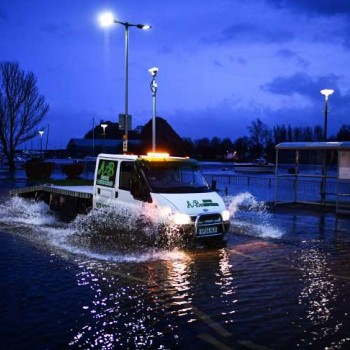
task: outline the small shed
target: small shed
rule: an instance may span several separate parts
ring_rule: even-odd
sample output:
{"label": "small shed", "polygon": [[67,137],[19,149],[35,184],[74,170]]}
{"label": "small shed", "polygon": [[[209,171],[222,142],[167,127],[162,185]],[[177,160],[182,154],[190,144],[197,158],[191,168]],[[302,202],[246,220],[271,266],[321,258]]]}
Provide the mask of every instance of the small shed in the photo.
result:
{"label": "small shed", "polygon": [[284,142],[276,145],[275,203],[276,205],[284,203],[301,203],[319,205],[326,207],[335,207],[336,213],[345,213],[350,214],[350,142],[340,142]]}

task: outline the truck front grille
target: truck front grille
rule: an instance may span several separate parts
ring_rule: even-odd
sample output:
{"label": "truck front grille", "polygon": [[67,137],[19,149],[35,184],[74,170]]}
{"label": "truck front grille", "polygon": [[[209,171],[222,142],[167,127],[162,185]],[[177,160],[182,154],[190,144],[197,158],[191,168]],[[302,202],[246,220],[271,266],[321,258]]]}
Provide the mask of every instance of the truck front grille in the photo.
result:
{"label": "truck front grille", "polygon": [[224,225],[222,218],[220,214],[203,214],[192,218],[192,221],[194,221],[195,227],[196,236],[200,237],[204,236],[208,237],[209,236],[214,236],[221,235],[225,232]]}

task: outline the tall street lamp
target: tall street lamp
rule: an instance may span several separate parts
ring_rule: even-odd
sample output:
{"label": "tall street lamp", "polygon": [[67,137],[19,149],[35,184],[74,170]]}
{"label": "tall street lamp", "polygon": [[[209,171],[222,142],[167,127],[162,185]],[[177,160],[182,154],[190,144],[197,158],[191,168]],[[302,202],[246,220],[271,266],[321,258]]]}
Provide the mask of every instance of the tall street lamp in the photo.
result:
{"label": "tall street lamp", "polygon": [[324,124],[323,137],[324,141],[327,141],[327,132],[328,114],[328,97],[334,93],[334,90],[330,89],[324,89],[320,91],[321,94],[325,96],[325,102],[324,119]]}
{"label": "tall street lamp", "polygon": [[151,80],[150,86],[152,94],[152,152],[156,152],[156,99],[157,87],[157,83],[155,79],[157,75],[159,69],[157,67],[153,67],[148,70],[152,77],[152,82]]}
{"label": "tall street lamp", "polygon": [[105,13],[100,16],[100,22],[103,27],[108,27],[114,24],[120,24],[124,26],[125,30],[125,98],[124,121],[124,128],[125,132],[123,138],[123,151],[126,153],[128,150],[128,143],[127,145],[128,139],[128,62],[129,40],[129,27],[137,27],[135,28],[146,30],[151,28],[151,25],[137,24],[133,24],[126,22],[119,21],[115,19],[112,13]]}
{"label": "tall street lamp", "polygon": [[41,130],[39,131],[40,139],[40,154],[41,158],[43,158],[42,149],[42,140],[44,132],[45,131]]}
{"label": "tall street lamp", "polygon": [[103,148],[103,152],[105,152],[105,143],[106,133],[106,129],[108,125],[108,124],[103,123],[99,126],[101,126],[103,130],[103,134],[102,134],[104,138]]}
{"label": "tall street lamp", "polygon": [[[325,96],[325,100],[324,119],[323,140],[325,143],[327,140],[327,136],[328,116],[328,97],[334,93],[334,89],[324,89],[320,91],[321,94]],[[326,194],[326,178],[327,174],[326,153],[326,149],[323,154],[322,176],[321,187],[321,200],[324,205]]]}

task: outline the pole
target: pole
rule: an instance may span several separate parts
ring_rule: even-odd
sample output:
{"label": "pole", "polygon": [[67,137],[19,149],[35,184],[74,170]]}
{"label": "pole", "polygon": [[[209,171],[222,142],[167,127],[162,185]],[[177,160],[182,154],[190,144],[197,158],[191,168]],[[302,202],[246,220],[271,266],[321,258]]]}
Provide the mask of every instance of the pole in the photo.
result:
{"label": "pole", "polygon": [[94,150],[95,146],[95,122],[93,117],[92,120],[92,127],[93,125],[92,134],[92,156],[94,156],[95,152]]}
{"label": "pole", "polygon": [[[152,132],[152,152],[156,152],[156,87],[152,86],[153,87],[152,92]],[[152,84],[155,85],[157,84]],[[154,79],[153,80],[154,82]]]}
{"label": "pole", "polygon": [[153,110],[152,127],[152,151],[155,152],[156,152],[156,94],[154,93],[152,98],[153,102]]}
{"label": "pole", "polygon": [[327,139],[327,132],[328,116],[328,99],[326,96],[325,100],[325,104],[324,117],[324,133],[323,138],[326,143]]}
{"label": "pole", "polygon": [[42,133],[40,136],[41,143],[40,141],[40,152],[41,158],[43,158],[42,147]]}
{"label": "pole", "polygon": [[157,83],[155,79],[157,75],[158,71],[158,67],[154,67],[149,69],[149,71],[152,76],[152,82],[151,80],[150,86],[152,94],[152,152],[156,152],[156,99],[157,87]]}
{"label": "pole", "polygon": [[128,58],[129,38],[129,24],[125,22],[125,106],[124,125],[124,129],[125,131],[123,139],[123,149],[124,153],[127,153],[128,149]]}
{"label": "pole", "polygon": [[[327,154],[325,149],[323,152],[322,175],[321,188],[321,200],[322,204],[325,204],[326,192],[326,183],[327,169],[326,158]],[[323,142],[327,142],[327,134],[328,114],[328,96],[325,96],[325,101],[324,118]]]}
{"label": "pole", "polygon": [[44,131],[42,130],[39,131],[40,139],[40,156],[41,160],[43,158],[42,147],[42,142]]}
{"label": "pole", "polygon": [[48,145],[49,132],[49,128],[50,126],[48,123],[47,128],[46,143],[46,152],[45,152],[47,155]]}

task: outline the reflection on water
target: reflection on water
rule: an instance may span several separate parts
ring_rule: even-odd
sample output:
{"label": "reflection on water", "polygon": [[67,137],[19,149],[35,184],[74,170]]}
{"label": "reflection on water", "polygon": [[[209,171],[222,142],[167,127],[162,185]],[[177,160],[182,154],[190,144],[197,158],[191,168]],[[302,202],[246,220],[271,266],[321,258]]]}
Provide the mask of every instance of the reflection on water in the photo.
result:
{"label": "reflection on water", "polygon": [[192,306],[192,297],[191,292],[192,288],[190,280],[192,260],[188,254],[185,259],[179,260],[171,260],[164,262],[167,269],[167,284],[169,284],[169,289],[172,290],[170,294],[172,299],[171,303],[175,306],[177,315],[181,317],[191,314]]}
{"label": "reflection on water", "polygon": [[[209,261],[212,275],[210,279],[203,279],[202,269],[208,262],[202,252],[173,254],[172,259],[155,262],[150,260],[146,265],[136,267],[139,271],[138,277],[128,272],[130,266],[123,264],[118,266],[104,262],[88,261],[78,261],[80,271],[77,275],[77,282],[79,286],[92,288],[94,296],[90,303],[82,306],[82,313],[89,316],[89,320],[74,336],[70,342],[70,346],[78,346],[84,348],[90,348],[94,346],[105,349],[111,348],[142,349],[148,348],[171,349],[183,344],[202,341],[206,344],[214,341],[219,342],[227,341],[233,335],[225,327],[233,322],[233,317],[237,300],[234,296],[235,290],[230,261],[230,253],[225,249],[221,249],[217,252],[211,252]],[[212,330],[208,333],[194,333],[190,330],[202,324]],[[189,339],[183,337],[186,333],[192,334]],[[203,306],[203,296],[207,301],[207,305]],[[184,332],[184,328],[187,323],[188,329]],[[214,335],[209,334],[214,331]]]}
{"label": "reflection on water", "polygon": [[[56,348],[52,344],[59,337],[63,348],[106,349],[346,349],[350,342],[348,331],[350,324],[350,237],[350,221],[327,216],[318,217],[286,214],[280,215],[271,213],[247,193],[237,198],[231,198],[232,229],[225,237],[224,244],[218,247],[201,245],[189,250],[139,248],[137,241],[133,239],[133,249],[121,250],[111,244],[111,238],[102,234],[108,232],[111,237],[118,228],[123,235],[132,232],[136,238],[140,233],[129,219],[125,230],[113,216],[97,217],[80,218],[73,224],[58,223],[45,206],[16,199],[0,206],[0,233],[22,238],[21,254],[16,254],[16,261],[24,256],[22,252],[26,250],[25,242],[36,248],[35,263],[42,258],[44,268],[32,271],[38,289],[50,284],[54,290],[66,291],[63,297],[78,305],[73,313],[67,306],[64,322],[58,318],[57,323],[63,325],[59,335],[55,326],[47,332],[44,341],[37,340],[35,348]],[[25,254],[25,261],[21,264],[0,260],[0,271],[9,271],[6,282],[1,284],[2,300],[8,305],[16,305],[12,298],[14,293],[3,293],[22,282],[16,276],[27,276],[29,267],[37,266]],[[25,334],[30,334],[39,324],[50,320],[33,320],[26,308],[38,310],[58,308],[63,300],[47,303],[46,293],[40,293],[40,298],[32,298],[29,305],[22,304]],[[10,308],[0,308],[0,319],[6,319],[8,324],[16,324],[18,313]],[[16,349],[27,348],[28,337],[12,337],[11,341],[18,341],[12,348]],[[59,278],[58,259],[74,281]],[[19,243],[13,238],[13,252]],[[145,232],[149,234],[152,229],[148,227]],[[2,246],[4,252],[11,251]],[[18,273],[21,265],[24,269]]]}
{"label": "reflection on water", "polygon": [[233,306],[238,300],[234,298],[235,290],[232,265],[230,262],[230,257],[229,252],[225,249],[221,249],[220,252],[219,270],[216,274],[217,278],[217,282],[216,283],[219,287],[221,292],[220,295],[220,299],[223,304],[222,316],[225,320],[225,324],[232,323],[234,322],[232,315],[236,312]]}
{"label": "reflection on water", "polygon": [[311,323],[314,329],[309,335],[301,340],[306,342],[310,345],[338,331],[342,324],[334,320],[332,304],[333,305],[337,298],[337,292],[330,269],[327,264],[327,255],[319,249],[313,247],[309,247],[300,251],[299,261],[301,266],[303,287],[298,298],[300,304],[305,306],[306,317]]}
{"label": "reflection on water", "polygon": [[[83,306],[82,312],[90,314],[90,321],[76,334],[70,344],[84,348],[96,347],[103,349],[115,348],[136,349],[143,349],[157,346],[162,343],[163,333],[156,329],[161,329],[158,324],[166,320],[168,329],[176,339],[176,324],[167,318],[166,314],[162,312],[162,307],[155,297],[149,297],[145,289],[146,281],[130,277],[112,266],[107,266],[92,262],[79,264],[81,271],[78,276],[78,285],[84,286],[88,285],[94,292],[94,297],[90,304]],[[151,288],[156,286],[151,283]]]}

